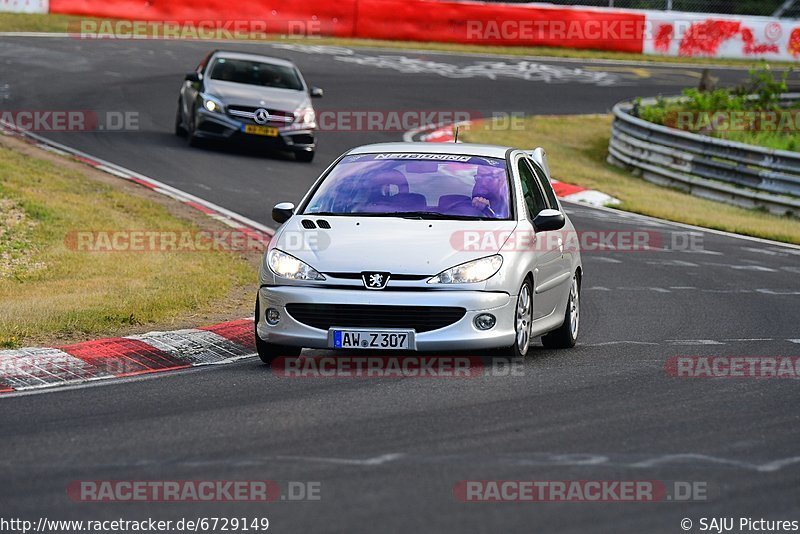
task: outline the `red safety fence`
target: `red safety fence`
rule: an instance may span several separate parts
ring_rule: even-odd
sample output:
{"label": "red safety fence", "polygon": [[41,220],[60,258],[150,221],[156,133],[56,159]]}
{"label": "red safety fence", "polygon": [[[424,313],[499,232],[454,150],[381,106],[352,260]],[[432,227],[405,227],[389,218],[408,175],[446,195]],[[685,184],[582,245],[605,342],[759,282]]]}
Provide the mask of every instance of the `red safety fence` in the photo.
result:
{"label": "red safety fence", "polygon": [[536,7],[522,5],[414,0],[363,0],[357,3],[358,11],[356,30],[358,37],[395,40],[452,42],[512,46],[552,46],[572,48],[608,50],[641,53],[645,24],[645,14],[621,11]]}
{"label": "red safety fence", "polygon": [[393,40],[450,42],[518,46],[550,46],[641,53],[645,26],[645,13],[610,10],[555,8],[536,6],[471,2],[451,2],[432,0],[288,0],[249,0],[242,2],[221,0],[50,0],[50,13],[56,13],[131,20],[189,22],[214,21],[253,21],[261,32],[284,33],[298,25],[313,23],[312,32],[324,36],[353,37]]}
{"label": "red safety fence", "polygon": [[70,14],[92,17],[148,21],[165,21],[183,23],[191,22],[198,23],[210,21],[218,22],[235,21],[238,29],[249,20],[259,32],[286,33],[297,23],[305,24],[313,21],[313,33],[326,36],[349,37],[354,36],[354,22],[356,15],[356,0],[337,0],[333,2],[322,0],[247,0],[243,1],[217,0],[50,0],[50,13]]}

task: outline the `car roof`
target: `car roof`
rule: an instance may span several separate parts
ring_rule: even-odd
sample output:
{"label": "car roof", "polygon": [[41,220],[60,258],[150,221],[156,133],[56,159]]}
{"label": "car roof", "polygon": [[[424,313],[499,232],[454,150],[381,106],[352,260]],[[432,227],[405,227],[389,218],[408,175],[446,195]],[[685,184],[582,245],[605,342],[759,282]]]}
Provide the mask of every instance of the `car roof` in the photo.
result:
{"label": "car roof", "polygon": [[504,159],[507,152],[512,147],[507,147],[482,144],[460,143],[436,143],[414,142],[397,142],[393,143],[380,143],[360,146],[351,150],[348,154],[392,153],[448,154],[478,156]]}
{"label": "car roof", "polygon": [[219,50],[212,54],[214,58],[234,59],[256,61],[277,65],[291,67],[295,67],[294,63],[285,59],[257,54]]}

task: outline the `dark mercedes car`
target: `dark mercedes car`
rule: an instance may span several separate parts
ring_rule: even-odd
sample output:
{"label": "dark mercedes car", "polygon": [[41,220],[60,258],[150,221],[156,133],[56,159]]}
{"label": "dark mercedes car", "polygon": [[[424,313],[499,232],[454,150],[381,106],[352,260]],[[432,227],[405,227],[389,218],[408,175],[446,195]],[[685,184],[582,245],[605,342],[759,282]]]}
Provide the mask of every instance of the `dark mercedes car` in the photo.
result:
{"label": "dark mercedes car", "polygon": [[192,147],[202,140],[256,141],[272,148],[293,152],[298,160],[308,162],[314,160],[316,117],[310,97],[322,97],[322,89],[308,86],[298,68],[291,61],[260,55],[216,50],[207,55],[194,71],[187,74],[180,91],[175,123],[175,134],[186,137]]}

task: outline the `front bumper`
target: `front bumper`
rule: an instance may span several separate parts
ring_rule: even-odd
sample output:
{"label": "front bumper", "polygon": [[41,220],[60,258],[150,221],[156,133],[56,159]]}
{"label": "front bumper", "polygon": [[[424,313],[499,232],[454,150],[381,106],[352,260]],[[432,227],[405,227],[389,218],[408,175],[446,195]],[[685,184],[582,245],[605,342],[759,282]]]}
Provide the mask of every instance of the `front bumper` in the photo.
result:
{"label": "front bumper", "polygon": [[[477,350],[508,347],[515,342],[515,300],[511,295],[501,292],[461,291],[452,290],[390,291],[379,292],[364,290],[353,290],[290,286],[262,286],[258,294],[260,315],[257,319],[257,329],[259,337],[266,342],[282,345],[321,349],[329,348],[328,331],[312,327],[295,320],[286,310],[286,305],[291,303],[306,304],[354,304],[396,306],[450,306],[466,308],[467,312],[463,318],[448,326],[432,331],[416,333],[416,351],[450,350]],[[475,316],[482,312],[491,313],[497,318],[497,323],[492,329],[485,331],[478,330],[473,323]],[[275,308],[280,312],[281,320],[276,326],[267,325],[264,315],[267,308]],[[337,325],[346,328],[347,324]]]}
{"label": "front bumper", "polygon": [[315,147],[315,131],[311,129],[296,129],[284,126],[278,126],[278,135],[274,137],[255,135],[244,133],[243,128],[246,123],[220,113],[209,112],[201,107],[197,110],[195,136],[202,139],[257,143],[279,149],[297,152],[304,151],[313,151]]}

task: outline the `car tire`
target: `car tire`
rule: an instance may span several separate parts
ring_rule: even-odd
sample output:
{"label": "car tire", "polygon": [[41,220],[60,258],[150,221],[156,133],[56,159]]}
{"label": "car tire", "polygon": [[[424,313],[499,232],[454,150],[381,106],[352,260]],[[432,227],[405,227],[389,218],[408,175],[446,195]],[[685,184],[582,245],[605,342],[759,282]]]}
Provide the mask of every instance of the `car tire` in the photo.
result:
{"label": "car tire", "polygon": [[502,356],[513,358],[524,358],[530,349],[531,343],[531,331],[533,316],[533,292],[531,278],[526,278],[523,283],[518,292],[514,315],[515,329],[515,340],[513,345],[502,350]]}
{"label": "car tire", "polygon": [[315,151],[299,151],[295,153],[296,161],[309,163],[313,161],[315,155]]}
{"label": "car tire", "polygon": [[190,147],[199,147],[201,143],[201,139],[198,138],[195,133],[196,131],[196,127],[194,118],[190,117],[191,122],[187,124],[186,130],[187,132],[186,136],[187,142]]}
{"label": "car tire", "polygon": [[183,122],[180,101],[176,113],[174,132],[176,136],[182,137],[186,136],[187,132],[184,126],[183,127]]}
{"label": "car tire", "polygon": [[264,364],[271,364],[277,358],[281,356],[288,357],[298,357],[301,353],[303,347],[296,347],[273,344],[263,341],[258,334],[257,326],[260,314],[259,309],[259,302],[257,297],[255,308],[255,312],[254,333],[256,349],[259,357]]}
{"label": "car tire", "polygon": [[544,347],[557,349],[562,348],[571,348],[575,346],[578,336],[580,320],[580,278],[577,272],[573,277],[568,297],[564,323],[557,329],[541,337]]}

